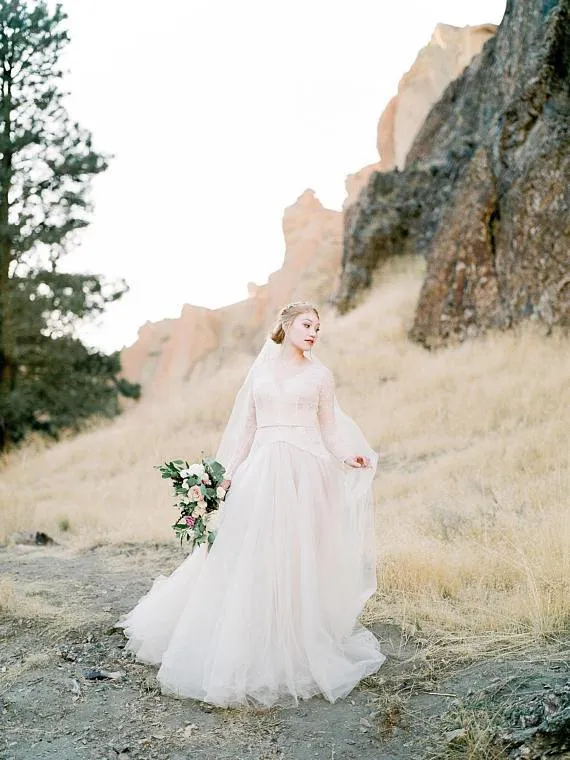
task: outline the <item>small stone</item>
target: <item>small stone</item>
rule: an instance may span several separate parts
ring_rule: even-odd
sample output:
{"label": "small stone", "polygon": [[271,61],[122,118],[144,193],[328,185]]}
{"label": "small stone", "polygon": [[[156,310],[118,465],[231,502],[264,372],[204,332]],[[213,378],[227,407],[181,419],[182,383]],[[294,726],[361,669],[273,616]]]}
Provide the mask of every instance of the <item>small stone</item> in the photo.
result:
{"label": "small stone", "polygon": [[41,546],[52,545],[56,543],[49,535],[41,531],[23,531],[19,532],[13,533],[8,537],[8,542],[12,544],[23,545],[30,545]]}
{"label": "small stone", "polygon": [[126,674],[122,671],[113,671],[113,672],[102,669],[88,669],[83,671],[83,675],[86,680],[99,680],[103,679],[118,680]]}
{"label": "small stone", "polygon": [[77,696],[82,696],[82,693],[81,688],[78,681],[74,678],[73,678],[69,680],[70,687],[71,693]]}

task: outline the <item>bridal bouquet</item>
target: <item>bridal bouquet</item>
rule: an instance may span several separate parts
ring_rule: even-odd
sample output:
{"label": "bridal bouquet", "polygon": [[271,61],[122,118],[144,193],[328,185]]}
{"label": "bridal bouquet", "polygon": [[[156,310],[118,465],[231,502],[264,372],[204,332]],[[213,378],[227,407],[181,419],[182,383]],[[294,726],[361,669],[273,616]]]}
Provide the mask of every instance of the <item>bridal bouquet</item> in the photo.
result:
{"label": "bridal bouquet", "polygon": [[203,458],[201,462],[191,464],[182,460],[174,460],[154,467],[161,472],[163,479],[171,479],[173,488],[173,495],[177,500],[175,505],[180,511],[180,515],[172,526],[182,545],[184,538],[192,544],[191,550],[206,541],[209,549],[215,538],[220,501],[224,500],[226,492],[221,486],[225,469],[222,464],[210,458]]}

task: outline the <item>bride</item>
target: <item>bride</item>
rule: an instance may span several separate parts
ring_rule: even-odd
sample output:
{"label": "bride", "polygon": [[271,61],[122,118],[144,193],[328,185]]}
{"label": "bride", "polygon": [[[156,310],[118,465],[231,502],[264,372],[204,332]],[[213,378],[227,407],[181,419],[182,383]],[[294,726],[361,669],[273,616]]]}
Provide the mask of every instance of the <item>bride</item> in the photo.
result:
{"label": "bride", "polygon": [[356,620],[376,586],[372,484],[378,460],[356,424],[337,405],[332,372],[311,354],[321,326],[317,309],[308,302],[295,302],[281,309],[274,330],[254,362],[238,394],[215,458],[225,466],[227,495],[220,511],[217,537],[209,553],[203,544],[187,557],[169,577],[158,576],[150,590],[118,624],[128,638],[126,650],[134,652],[139,661],[160,665],[157,676],[163,693],[200,700],[219,706],[294,704],[319,693],[331,702],[348,694],[362,677],[374,673],[385,659],[374,635]]}

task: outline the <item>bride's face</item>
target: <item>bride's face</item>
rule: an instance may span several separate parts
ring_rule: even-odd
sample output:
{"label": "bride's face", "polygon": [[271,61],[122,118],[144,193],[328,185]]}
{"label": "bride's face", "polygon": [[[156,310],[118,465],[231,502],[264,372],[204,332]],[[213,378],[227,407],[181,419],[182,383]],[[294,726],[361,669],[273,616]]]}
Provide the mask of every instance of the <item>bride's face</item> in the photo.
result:
{"label": "bride's face", "polygon": [[306,351],[311,349],[317,341],[320,328],[320,323],[316,313],[309,311],[297,316],[293,321],[287,331],[286,338],[290,343],[301,351]]}

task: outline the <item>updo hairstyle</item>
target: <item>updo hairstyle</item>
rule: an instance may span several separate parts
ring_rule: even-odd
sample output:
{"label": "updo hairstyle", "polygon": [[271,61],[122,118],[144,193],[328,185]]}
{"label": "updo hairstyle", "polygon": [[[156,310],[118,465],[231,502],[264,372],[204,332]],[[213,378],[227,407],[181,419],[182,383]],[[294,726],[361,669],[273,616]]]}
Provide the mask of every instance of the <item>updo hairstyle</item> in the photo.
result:
{"label": "updo hairstyle", "polygon": [[309,311],[313,311],[319,320],[320,318],[317,309],[311,302],[305,301],[297,301],[289,304],[283,307],[280,311],[270,336],[273,341],[278,344],[282,344],[285,337],[285,327],[288,327],[295,319],[299,315]]}

